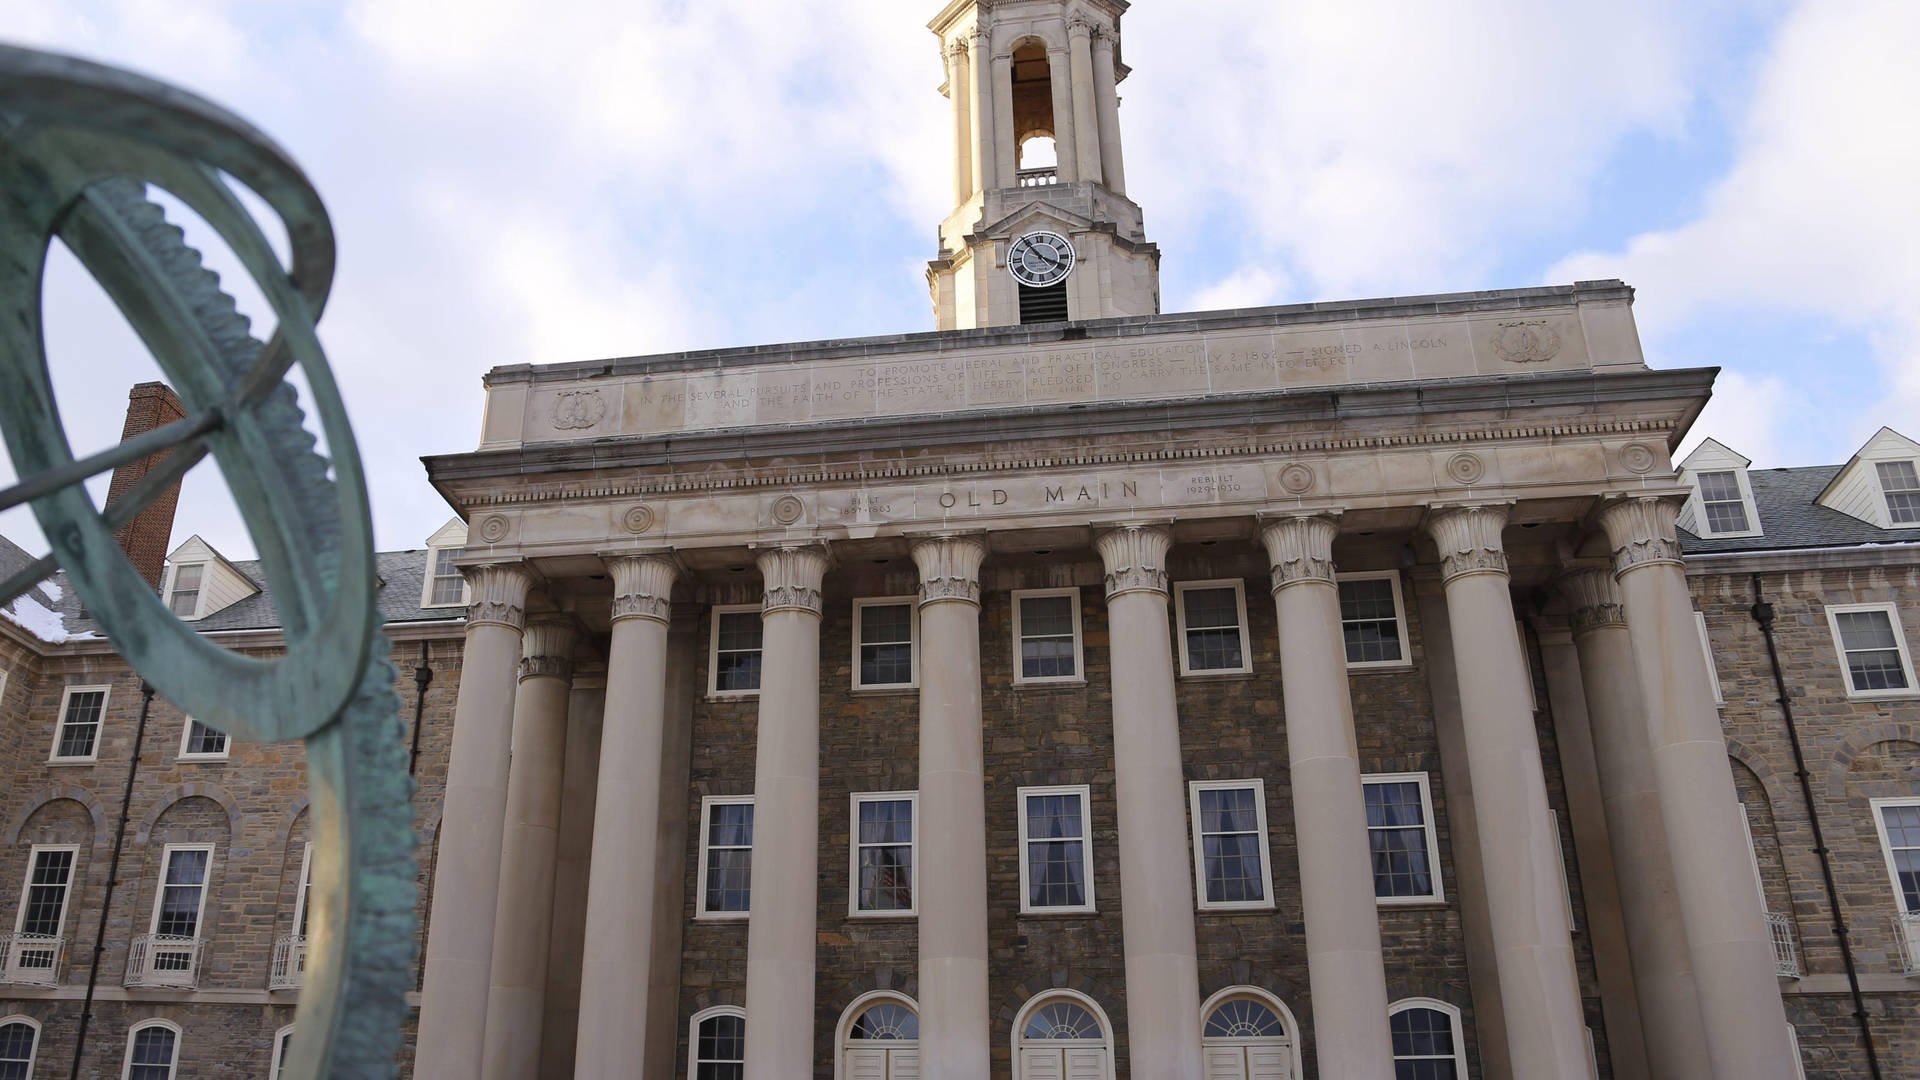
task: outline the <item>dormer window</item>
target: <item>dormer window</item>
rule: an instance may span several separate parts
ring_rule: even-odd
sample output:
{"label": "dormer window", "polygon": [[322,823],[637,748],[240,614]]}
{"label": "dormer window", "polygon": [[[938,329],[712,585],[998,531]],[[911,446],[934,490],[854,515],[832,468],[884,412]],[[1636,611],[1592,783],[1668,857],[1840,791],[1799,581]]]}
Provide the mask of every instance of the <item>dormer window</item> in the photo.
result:
{"label": "dormer window", "polygon": [[1704,472],[1698,475],[1699,488],[1706,529],[1709,534],[1720,534],[1748,532],[1751,526],[1737,471]]}
{"label": "dormer window", "polygon": [[1899,461],[1885,461],[1876,463],[1877,475],[1886,504],[1890,521],[1895,525],[1920,525],[1920,475],[1913,460]]}
{"label": "dormer window", "polygon": [[168,600],[169,606],[173,613],[182,618],[192,619],[197,613],[202,583],[206,564],[189,564],[176,566]]}
{"label": "dormer window", "polygon": [[464,548],[442,548],[431,551],[430,594],[428,606],[445,606],[461,604],[464,600],[465,580],[455,560],[463,553]]}

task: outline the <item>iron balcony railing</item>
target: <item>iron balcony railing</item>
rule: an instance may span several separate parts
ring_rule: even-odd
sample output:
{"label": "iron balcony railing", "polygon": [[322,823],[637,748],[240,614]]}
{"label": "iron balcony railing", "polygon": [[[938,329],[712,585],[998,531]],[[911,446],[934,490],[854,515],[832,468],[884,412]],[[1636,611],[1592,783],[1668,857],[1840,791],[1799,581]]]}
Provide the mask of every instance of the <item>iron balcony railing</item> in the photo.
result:
{"label": "iron balcony railing", "polygon": [[58,984],[64,957],[64,937],[37,934],[19,933],[7,938],[4,956],[4,981],[12,985],[53,987]]}
{"label": "iron balcony railing", "polygon": [[1766,916],[1770,929],[1777,976],[1784,978],[1800,978],[1801,967],[1791,919],[1788,915],[1768,912]]}
{"label": "iron balcony railing", "polygon": [[299,989],[303,982],[307,945],[305,938],[295,935],[287,935],[276,939],[268,983],[269,990]]}
{"label": "iron balcony railing", "polygon": [[205,944],[203,938],[175,935],[151,934],[135,937],[131,943],[124,985],[130,988],[143,987],[196,987],[199,975],[199,954]]}
{"label": "iron balcony railing", "polygon": [[1910,976],[1920,976],[1920,911],[1894,914],[1892,921],[1893,939],[1893,965],[1900,974]]}
{"label": "iron balcony railing", "polygon": [[1038,168],[1017,170],[1017,181],[1019,187],[1032,187],[1052,185],[1058,183],[1057,167],[1050,166]]}

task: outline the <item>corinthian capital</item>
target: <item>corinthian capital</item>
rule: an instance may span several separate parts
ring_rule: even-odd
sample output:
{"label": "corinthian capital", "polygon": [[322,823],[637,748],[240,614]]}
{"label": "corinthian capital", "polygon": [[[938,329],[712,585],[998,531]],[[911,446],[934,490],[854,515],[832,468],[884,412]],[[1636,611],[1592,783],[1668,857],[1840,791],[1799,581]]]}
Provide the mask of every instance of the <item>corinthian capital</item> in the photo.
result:
{"label": "corinthian capital", "polygon": [[1500,535],[1509,516],[1506,505],[1478,504],[1437,509],[1427,518],[1425,528],[1438,547],[1442,563],[1443,579],[1449,582],[1456,578],[1477,573],[1507,574],[1508,563]]}
{"label": "corinthian capital", "polygon": [[1572,632],[1577,635],[1606,626],[1625,626],[1625,614],[1623,599],[1614,576],[1606,570],[1588,568],[1571,571],[1554,582],[1570,608]]}
{"label": "corinthian capital", "polygon": [[574,620],[569,616],[550,615],[536,617],[528,621],[523,639],[523,653],[520,663],[520,679],[543,676],[564,679],[571,678],[573,666],[572,655],[577,636]]}
{"label": "corinthian capital", "polygon": [[1334,569],[1331,557],[1331,545],[1338,531],[1338,515],[1330,513],[1284,515],[1267,519],[1261,529],[1260,538],[1268,553],[1271,566],[1271,590],[1276,592],[1289,585],[1306,582],[1335,583]]}
{"label": "corinthian capital", "polygon": [[964,36],[947,43],[944,50],[945,57],[951,63],[955,63],[967,57],[969,52],[968,39]]}
{"label": "corinthian capital", "polygon": [[1636,496],[1623,497],[1602,509],[1599,519],[1613,549],[1615,573],[1621,575],[1644,566],[1664,564],[1682,565],[1682,554],[1674,525],[1683,499],[1678,495]]}
{"label": "corinthian capital", "polygon": [[770,547],[760,552],[757,559],[764,583],[762,614],[785,610],[802,611],[818,616],[822,613],[821,586],[829,561],[829,552],[823,543]]}
{"label": "corinthian capital", "polygon": [[665,623],[671,620],[671,591],[679,571],[677,563],[667,555],[617,556],[606,561],[614,583],[612,622],[630,618],[643,618]]}
{"label": "corinthian capital", "polygon": [[931,538],[914,543],[911,554],[920,572],[920,604],[924,606],[943,601],[958,601],[978,605],[980,598],[979,569],[987,554],[987,545],[980,536],[969,535]]}
{"label": "corinthian capital", "polygon": [[523,562],[462,567],[461,571],[471,591],[467,620],[468,627],[489,624],[505,626],[518,631],[524,627],[526,598],[533,581],[533,575]]}
{"label": "corinthian capital", "polygon": [[1170,530],[1162,526],[1128,525],[1101,532],[1095,539],[1095,546],[1103,561],[1105,569],[1105,594],[1109,600],[1126,593],[1143,591],[1167,594],[1169,590],[1165,559],[1172,542]]}
{"label": "corinthian capital", "polygon": [[1084,13],[1076,12],[1068,17],[1066,21],[1067,28],[1070,36],[1082,36],[1094,34],[1101,29],[1100,24],[1094,19]]}

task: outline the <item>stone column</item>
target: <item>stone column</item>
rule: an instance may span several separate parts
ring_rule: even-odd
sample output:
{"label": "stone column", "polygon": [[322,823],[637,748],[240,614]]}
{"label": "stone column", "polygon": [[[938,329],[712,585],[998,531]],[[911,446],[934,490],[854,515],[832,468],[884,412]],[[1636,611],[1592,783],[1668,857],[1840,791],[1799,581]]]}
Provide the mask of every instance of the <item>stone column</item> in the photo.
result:
{"label": "stone column", "polygon": [[911,551],[920,573],[920,743],[918,900],[920,1039],[922,1074],[928,1080],[983,1080],[989,1074],[988,958],[987,891],[979,614],[979,568],[988,551],[984,540],[976,535],[922,540]]}
{"label": "stone column", "polygon": [[1678,504],[1669,497],[1632,495],[1603,509],[1599,519],[1613,548],[1615,573],[1624,602],[1628,636],[1641,683],[1646,734],[1713,1076],[1782,1080],[1797,1075],[1774,969],[1771,941],[1758,894],[1751,886],[1752,869],[1739,818],[1740,809],[1696,627],[1674,527]]}
{"label": "stone column", "polygon": [[991,64],[993,115],[992,140],[997,186],[1004,187],[1017,187],[1017,150],[1013,116],[1012,87],[1012,58],[1010,53],[993,55]]}
{"label": "stone column", "polygon": [[1266,522],[1260,534],[1271,561],[1272,589],[1278,617],[1284,702],[1315,1039],[1322,1075],[1385,1080],[1393,1075],[1388,1006],[1365,811],[1331,548],[1338,527],[1334,515],[1283,516]]}
{"label": "stone column", "polygon": [[583,1079],[627,1074],[647,1058],[645,1041],[651,963],[665,703],[670,592],[678,570],[670,556],[650,555],[607,559],[614,586],[611,638],[594,815],[595,827],[589,876],[575,1075]]}
{"label": "stone column", "polygon": [[1602,800],[1650,1068],[1656,1077],[1711,1076],[1708,1057],[1652,760],[1638,675],[1620,591],[1610,571],[1582,568],[1563,577],[1557,582],[1570,610],[1581,681],[1584,689]]}
{"label": "stone column", "polygon": [[481,1074],[502,844],[516,680],[521,652],[526,600],[533,578],[524,563],[469,567],[463,570],[471,589],[437,860],[433,869],[431,923],[424,966],[415,1074],[423,1080],[469,1080]]}
{"label": "stone column", "polygon": [[964,41],[955,41],[946,47],[948,71],[948,94],[952,110],[954,146],[954,201],[956,206],[966,202],[974,190],[971,113],[975,106],[968,47]]}
{"label": "stone column", "polygon": [[819,692],[821,587],[829,556],[824,544],[771,547],[757,556],[763,580],[763,656],[757,735],[752,885],[755,898],[749,915],[746,1008],[748,1017],[745,1074],[759,1080],[812,1080],[813,1066],[819,798]]}
{"label": "stone column", "polygon": [[991,37],[985,30],[977,28],[971,38],[969,76],[974,110],[971,128],[971,171],[972,191],[980,192],[1000,186],[996,171],[994,136],[996,130],[992,74],[993,68],[990,61]]}
{"label": "stone column", "polygon": [[1068,19],[1071,111],[1073,115],[1076,135],[1076,174],[1079,180],[1102,182],[1101,133],[1096,113],[1095,72],[1090,43],[1094,24],[1087,16],[1076,15]]}
{"label": "stone column", "polygon": [[489,1080],[513,1080],[534,1075],[539,1069],[570,684],[576,633],[570,616],[535,617],[526,627],[515,706],[501,858],[482,1076]]}
{"label": "stone column", "polygon": [[1092,46],[1093,90],[1097,115],[1099,150],[1102,172],[1106,185],[1117,194],[1125,195],[1125,187],[1118,113],[1117,76],[1114,53],[1115,42],[1113,33],[1104,30],[1095,36]]}
{"label": "stone column", "polygon": [[1202,1074],[1193,879],[1188,856],[1187,811],[1176,705],[1166,557],[1172,541],[1170,529],[1157,526],[1127,526],[1100,533],[1094,543],[1104,563],[1108,605],[1118,837],[1131,1076],[1161,1080],[1199,1080]]}
{"label": "stone column", "polygon": [[1079,176],[1076,145],[1076,122],[1069,50],[1064,47],[1048,48],[1049,71],[1057,165],[1056,174],[1058,182],[1067,183],[1075,181]]}
{"label": "stone column", "polygon": [[1587,1075],[1585,1025],[1566,911],[1567,900],[1529,700],[1527,666],[1514,625],[1506,558],[1500,535],[1508,513],[1503,505],[1470,505],[1435,510],[1426,523],[1441,558],[1480,850],[1513,1076],[1574,1080]]}

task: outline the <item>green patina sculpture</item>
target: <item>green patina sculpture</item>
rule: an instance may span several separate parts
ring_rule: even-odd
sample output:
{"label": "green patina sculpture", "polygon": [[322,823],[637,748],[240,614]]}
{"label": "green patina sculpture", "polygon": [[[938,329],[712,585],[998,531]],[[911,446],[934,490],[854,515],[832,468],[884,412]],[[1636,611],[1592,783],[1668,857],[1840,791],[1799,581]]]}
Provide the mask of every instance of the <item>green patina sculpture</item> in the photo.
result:
{"label": "green patina sculpture", "polygon": [[[28,501],[53,549],[49,558],[0,587],[3,603],[59,567],[121,654],[145,680],[186,713],[242,739],[306,741],[315,849],[308,954],[294,1043],[284,1077],[391,1077],[412,981],[416,891],[406,750],[391,665],[374,600],[376,578],[364,473],[342,403],[314,330],[333,280],[335,243],[325,209],[305,175],[279,147],[245,121],[194,95],[141,76],[68,57],[0,45],[0,425],[22,481],[0,495],[0,509]],[[285,653],[274,660],[245,656],[211,644],[174,617],[118,549],[114,531],[210,452],[253,536],[286,633]],[[45,258],[55,235],[71,249],[142,338],[188,409],[189,417],[91,458],[74,459],[55,402],[39,320]],[[260,342],[198,255],[146,194],[147,184],[166,191],[196,211],[224,239],[273,308],[278,323],[270,341]],[[101,512],[80,484],[85,478],[170,447],[170,454],[124,497]],[[222,173],[251,189],[279,216],[290,240],[291,268],[284,267]],[[296,364],[305,377],[329,455],[320,456],[286,373]]]}

